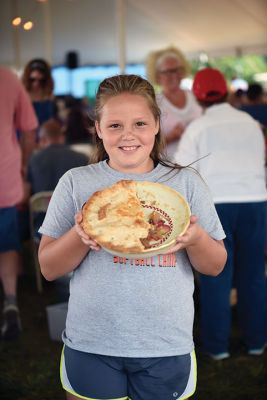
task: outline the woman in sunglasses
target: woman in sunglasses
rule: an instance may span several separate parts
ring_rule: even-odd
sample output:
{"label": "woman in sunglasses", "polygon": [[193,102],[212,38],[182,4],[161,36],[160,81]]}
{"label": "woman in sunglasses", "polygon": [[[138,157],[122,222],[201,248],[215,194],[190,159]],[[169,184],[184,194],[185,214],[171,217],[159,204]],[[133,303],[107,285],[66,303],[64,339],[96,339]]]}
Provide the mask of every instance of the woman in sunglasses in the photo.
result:
{"label": "woman in sunglasses", "polygon": [[54,116],[55,110],[55,106],[53,96],[53,92],[54,84],[53,79],[51,73],[51,67],[45,60],[41,59],[32,59],[26,66],[22,77],[22,81],[32,101],[40,126],[46,121]]}
{"label": "woman in sunglasses", "polygon": [[170,47],[165,49],[151,53],[148,58],[147,67],[148,79],[154,84],[159,85],[161,91],[157,96],[157,101],[161,111],[161,126],[162,132],[165,137],[166,145],[166,155],[172,160],[177,147],[177,144],[186,126],[193,120],[202,114],[202,109],[197,103],[191,91],[185,90],[181,87],[181,80],[190,74],[190,66],[181,51],[174,47]]}

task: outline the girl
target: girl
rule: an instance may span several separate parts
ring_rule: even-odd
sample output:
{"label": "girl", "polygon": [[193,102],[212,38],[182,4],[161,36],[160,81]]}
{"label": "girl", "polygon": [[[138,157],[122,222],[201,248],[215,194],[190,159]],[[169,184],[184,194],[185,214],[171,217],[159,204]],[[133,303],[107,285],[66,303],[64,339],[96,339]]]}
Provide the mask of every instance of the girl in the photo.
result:
{"label": "girl", "polygon": [[[205,274],[216,275],[221,272],[226,261],[226,252],[222,241],[224,234],[207,188],[201,179],[193,170],[174,165],[164,159],[161,153],[160,113],[151,84],[143,78],[133,75],[121,75],[105,79],[100,85],[96,99],[96,163],[69,171],[62,177],[52,197],[45,220],[39,231],[43,234],[39,251],[41,270],[46,279],[52,280],[73,271],[70,287],[70,294],[66,328],[63,334],[64,347],[61,362],[61,380],[69,400],[80,399],[114,399],[151,400],[186,399],[194,393],[196,382],[196,367],[192,334],[194,313],[193,300],[194,282],[192,268]],[[159,257],[153,257],[144,263],[115,257],[106,252],[93,240],[85,234],[80,225],[82,218],[80,210],[85,201],[96,192],[122,179],[143,180],[163,183],[180,192],[189,202],[192,213],[190,226],[185,234],[177,238],[176,245],[169,251],[176,257],[175,266],[162,265]]]}

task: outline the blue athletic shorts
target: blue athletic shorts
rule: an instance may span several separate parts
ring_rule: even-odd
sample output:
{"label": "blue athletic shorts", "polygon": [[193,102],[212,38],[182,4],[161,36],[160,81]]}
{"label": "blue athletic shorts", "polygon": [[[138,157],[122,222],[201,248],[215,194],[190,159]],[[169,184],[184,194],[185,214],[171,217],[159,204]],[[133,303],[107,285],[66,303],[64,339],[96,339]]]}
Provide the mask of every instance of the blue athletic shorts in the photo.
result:
{"label": "blue athletic shorts", "polygon": [[14,250],[19,251],[21,246],[20,245],[20,239],[18,225],[18,218],[17,211],[16,207],[9,207],[7,208],[0,208],[0,252],[5,252]]}
{"label": "blue athletic shorts", "polygon": [[81,352],[64,346],[62,352],[60,370],[60,375],[63,388],[68,392],[82,399],[95,400],[124,400],[128,399],[135,400],[172,400],[185,399],[191,396],[195,392],[196,384],[196,360],[194,351],[190,354],[175,356],[155,358],[133,358],[106,356]]}

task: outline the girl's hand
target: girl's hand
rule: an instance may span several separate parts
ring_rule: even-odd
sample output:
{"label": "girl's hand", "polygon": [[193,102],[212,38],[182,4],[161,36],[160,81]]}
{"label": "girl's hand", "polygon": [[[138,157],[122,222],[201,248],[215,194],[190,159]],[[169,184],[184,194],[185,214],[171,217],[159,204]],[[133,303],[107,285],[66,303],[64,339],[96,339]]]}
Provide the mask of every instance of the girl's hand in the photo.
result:
{"label": "girl's hand", "polygon": [[190,218],[190,224],[188,228],[184,234],[176,238],[176,244],[172,247],[165,253],[163,254],[170,254],[193,245],[197,243],[198,240],[201,235],[202,229],[197,223],[197,217],[193,215]]}
{"label": "girl's hand", "polygon": [[75,216],[75,229],[77,233],[80,237],[83,243],[89,246],[92,250],[98,251],[102,248],[97,244],[97,242],[92,239],[86,234],[81,226],[82,218],[82,213],[80,210]]}

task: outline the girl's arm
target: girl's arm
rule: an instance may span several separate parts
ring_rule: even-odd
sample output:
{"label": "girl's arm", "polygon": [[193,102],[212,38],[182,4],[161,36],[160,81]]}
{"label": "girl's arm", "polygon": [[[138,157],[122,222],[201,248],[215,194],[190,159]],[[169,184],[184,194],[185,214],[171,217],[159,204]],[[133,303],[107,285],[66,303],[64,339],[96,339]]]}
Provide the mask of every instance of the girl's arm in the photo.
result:
{"label": "girl's arm", "polygon": [[47,280],[51,281],[72,271],[78,266],[89,251],[94,250],[98,251],[100,248],[95,241],[89,238],[85,233],[80,226],[80,223],[82,219],[81,213],[78,213],[75,217],[75,226],[63,235],[57,239],[52,238],[44,235],[41,240],[39,248],[39,261],[42,274]]}
{"label": "girl's arm", "polygon": [[201,226],[197,224],[197,216],[191,216],[190,225],[184,235],[178,237],[176,241],[176,245],[167,252],[171,253],[185,248],[192,265],[198,272],[209,275],[216,276],[223,270],[227,259],[227,253],[222,240],[218,241],[211,238]]}

